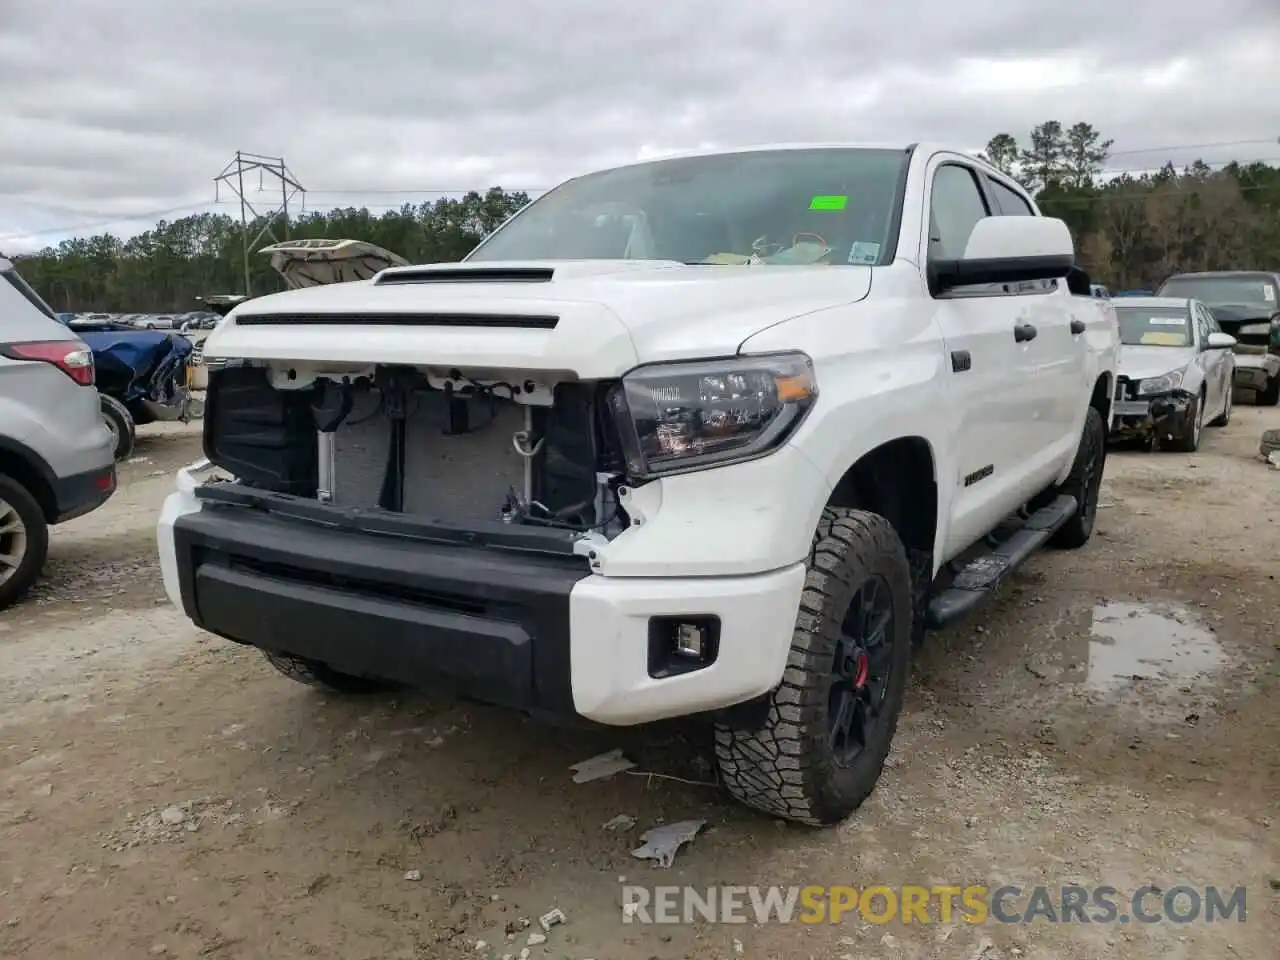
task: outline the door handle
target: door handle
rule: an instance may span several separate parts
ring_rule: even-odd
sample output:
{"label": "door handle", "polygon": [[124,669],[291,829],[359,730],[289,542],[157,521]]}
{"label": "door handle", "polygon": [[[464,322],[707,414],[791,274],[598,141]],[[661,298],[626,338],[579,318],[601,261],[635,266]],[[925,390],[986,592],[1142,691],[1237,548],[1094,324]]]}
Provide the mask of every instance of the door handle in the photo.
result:
{"label": "door handle", "polygon": [[1032,340],[1038,335],[1038,330],[1035,325],[1029,323],[1026,323],[1015,326],[1014,331],[1015,342],[1027,342]]}
{"label": "door handle", "polygon": [[1072,319],[1070,322],[1070,330],[1072,335],[1076,335],[1083,334],[1086,330],[1086,324],[1082,321],[1078,319]]}

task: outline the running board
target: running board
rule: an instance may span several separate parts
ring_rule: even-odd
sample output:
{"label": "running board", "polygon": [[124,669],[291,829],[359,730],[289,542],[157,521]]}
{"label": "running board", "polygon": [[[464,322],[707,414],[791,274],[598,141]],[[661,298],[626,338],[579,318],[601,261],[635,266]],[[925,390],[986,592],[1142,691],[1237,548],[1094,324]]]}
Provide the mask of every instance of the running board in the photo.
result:
{"label": "running board", "polygon": [[957,573],[951,585],[932,599],[928,606],[927,624],[932,630],[944,626],[965,615],[991,594],[1000,583],[1046,543],[1078,510],[1077,499],[1063,494],[1030,516],[1022,527],[1001,543],[968,563]]}

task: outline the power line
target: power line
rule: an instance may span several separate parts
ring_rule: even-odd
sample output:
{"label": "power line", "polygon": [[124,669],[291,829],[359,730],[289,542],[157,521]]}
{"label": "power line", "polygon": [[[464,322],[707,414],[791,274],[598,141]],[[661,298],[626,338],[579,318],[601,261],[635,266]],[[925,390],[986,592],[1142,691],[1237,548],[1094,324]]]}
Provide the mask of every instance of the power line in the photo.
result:
{"label": "power line", "polygon": [[210,203],[188,204],[179,206],[130,214],[121,214],[111,218],[92,221],[86,221],[59,227],[27,231],[20,231],[0,234],[0,240],[18,239],[64,233],[70,233],[102,226],[108,226],[136,220],[148,220],[162,217],[176,213],[190,213],[209,207]]}
{"label": "power line", "polygon": [[1169,152],[1177,152],[1196,149],[1217,149],[1243,146],[1266,145],[1273,145],[1280,142],[1280,137],[1268,140],[1252,140],[1230,141],[1141,148],[1116,151],[1109,151],[1109,157],[1135,155],[1148,153]]}

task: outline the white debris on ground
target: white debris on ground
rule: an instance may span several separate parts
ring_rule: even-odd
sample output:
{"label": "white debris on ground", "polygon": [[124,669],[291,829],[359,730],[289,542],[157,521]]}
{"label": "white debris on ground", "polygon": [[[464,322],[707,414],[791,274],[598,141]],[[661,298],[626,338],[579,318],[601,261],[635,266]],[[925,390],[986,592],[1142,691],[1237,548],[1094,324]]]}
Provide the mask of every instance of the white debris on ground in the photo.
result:
{"label": "white debris on ground", "polygon": [[554,926],[568,922],[567,918],[563,911],[559,908],[553,908],[539,918],[539,923],[543,930],[547,932]]}
{"label": "white debris on ground", "polygon": [[582,783],[607,778],[634,768],[635,764],[624,757],[621,748],[585,760],[571,766],[570,770],[574,771],[573,783]]}
{"label": "white debris on ground", "polygon": [[601,828],[607,831],[619,833],[629,831],[635,827],[637,821],[635,817],[625,814],[619,814],[603,824]]}
{"label": "white debris on ground", "polygon": [[655,860],[659,866],[666,868],[670,867],[679,848],[687,842],[691,842],[705,825],[706,820],[690,820],[663,825],[650,829],[641,835],[642,846],[631,852],[637,858]]}

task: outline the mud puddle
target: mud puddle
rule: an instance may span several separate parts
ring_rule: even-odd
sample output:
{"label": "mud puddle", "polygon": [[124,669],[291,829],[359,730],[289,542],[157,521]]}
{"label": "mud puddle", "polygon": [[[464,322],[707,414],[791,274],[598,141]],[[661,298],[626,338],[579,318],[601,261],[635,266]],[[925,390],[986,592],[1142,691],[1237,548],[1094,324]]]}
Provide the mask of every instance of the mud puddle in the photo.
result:
{"label": "mud puddle", "polygon": [[1189,610],[1177,606],[1120,602],[1110,602],[1096,605],[1091,612],[1092,622],[1083,687],[1089,692],[1105,694],[1122,689],[1136,680],[1180,685],[1221,668],[1227,661],[1222,646],[1210,630],[1199,624]]}
{"label": "mud puddle", "polygon": [[1190,713],[1212,711],[1216,694],[1232,662],[1217,635],[1191,608],[1174,602],[1109,600],[1069,610],[1050,629],[1052,641],[1026,659],[1026,670],[1043,682],[1040,693],[1052,692],[1131,714],[1127,719],[1139,724],[1181,723]]}

